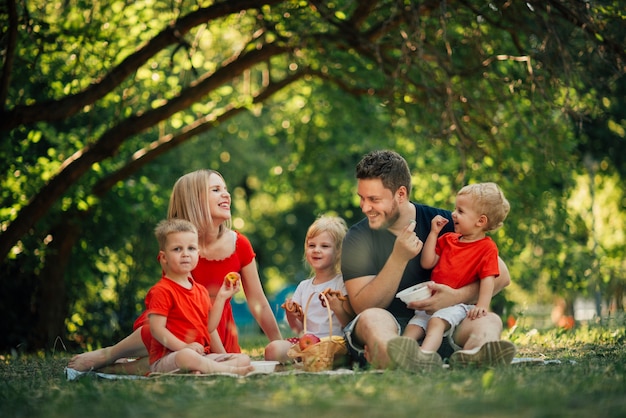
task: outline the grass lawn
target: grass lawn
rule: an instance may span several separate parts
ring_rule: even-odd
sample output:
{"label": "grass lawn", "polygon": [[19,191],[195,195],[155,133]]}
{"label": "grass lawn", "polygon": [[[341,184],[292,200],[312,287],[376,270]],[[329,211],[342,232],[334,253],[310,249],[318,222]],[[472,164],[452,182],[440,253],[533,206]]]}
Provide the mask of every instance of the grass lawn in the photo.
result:
{"label": "grass lawn", "polygon": [[[523,366],[518,365],[500,369],[472,370],[443,370],[421,374],[410,374],[400,371],[361,371],[353,374],[335,375],[296,374],[282,375],[258,375],[245,378],[217,377],[166,377],[142,380],[108,380],[86,377],[73,381],[66,381],[63,370],[71,354],[43,355],[0,355],[0,417],[87,417],[91,418],[152,417],[391,417],[626,417],[626,328],[623,320],[600,323],[571,330],[548,330],[542,331],[517,329],[504,336],[518,345],[518,357],[537,357],[561,361],[543,365]],[[242,342],[248,353],[259,360],[265,339],[256,335],[243,335]]]}

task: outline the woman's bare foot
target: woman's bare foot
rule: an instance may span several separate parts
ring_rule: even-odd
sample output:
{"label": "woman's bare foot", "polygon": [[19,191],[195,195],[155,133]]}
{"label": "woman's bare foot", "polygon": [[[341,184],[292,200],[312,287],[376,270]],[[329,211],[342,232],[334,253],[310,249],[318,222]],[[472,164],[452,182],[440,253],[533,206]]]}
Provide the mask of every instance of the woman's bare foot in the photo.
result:
{"label": "woman's bare foot", "polygon": [[106,348],[96,350],[76,355],[69,360],[68,364],[68,368],[83,372],[85,372],[98,369],[110,363],[111,363],[108,353],[108,349]]}

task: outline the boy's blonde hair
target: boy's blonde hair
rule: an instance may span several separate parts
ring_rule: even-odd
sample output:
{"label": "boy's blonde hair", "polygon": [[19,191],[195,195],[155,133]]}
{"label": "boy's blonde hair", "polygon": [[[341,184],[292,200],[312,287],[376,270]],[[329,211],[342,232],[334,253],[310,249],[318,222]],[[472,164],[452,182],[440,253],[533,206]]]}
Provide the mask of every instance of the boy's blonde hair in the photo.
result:
{"label": "boy's blonde hair", "polygon": [[457,195],[469,195],[474,199],[473,208],[479,213],[486,216],[488,220],[484,230],[487,231],[494,231],[501,227],[509,212],[510,208],[510,204],[497,184],[490,182],[467,185],[462,188]]}
{"label": "boy's blonde hair", "polygon": [[308,240],[315,237],[324,232],[327,232],[332,238],[334,242],[335,259],[334,266],[335,273],[340,273],[341,259],[341,254],[343,241],[347,232],[347,223],[341,218],[336,216],[322,215],[316,219],[313,224],[309,227],[305,238],[304,245],[305,254],[307,248]]}
{"label": "boy's blonde hair", "polygon": [[191,232],[197,235],[197,229],[194,224],[186,220],[182,219],[171,218],[164,220],[160,221],[155,228],[155,235],[161,251],[166,250],[167,239],[170,234],[180,232]]}
{"label": "boy's blonde hair", "polygon": [[[223,179],[222,175],[217,171],[208,169],[201,169],[184,175],[177,180],[173,188],[170,198],[168,210],[168,218],[178,218],[187,220],[191,222],[197,227],[199,234],[203,235],[213,228],[212,218],[210,208],[208,204],[208,197],[210,193],[210,179],[211,175],[217,175]],[[230,220],[219,225],[219,230],[218,234],[221,235],[226,229],[230,228]]]}

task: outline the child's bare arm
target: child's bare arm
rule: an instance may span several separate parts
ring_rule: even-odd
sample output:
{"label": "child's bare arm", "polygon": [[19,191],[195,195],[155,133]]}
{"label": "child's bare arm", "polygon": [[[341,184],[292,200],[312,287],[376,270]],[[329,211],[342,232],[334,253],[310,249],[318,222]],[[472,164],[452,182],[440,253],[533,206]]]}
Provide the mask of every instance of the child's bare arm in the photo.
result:
{"label": "child's bare arm", "polygon": [[480,280],[480,284],[478,301],[473,309],[468,312],[468,317],[471,319],[475,319],[486,315],[489,310],[489,307],[493,293],[495,280],[495,276],[489,276]]}
{"label": "child's bare arm", "polygon": [[216,330],[221,318],[225,304],[229,298],[230,298],[240,290],[240,280],[233,283],[225,278],[225,279],[217,294],[212,307],[209,313],[208,324],[208,329],[210,333]]}
{"label": "child's bare arm", "polygon": [[439,257],[435,250],[439,234],[443,228],[449,221],[444,216],[436,215],[431,222],[431,229],[421,252],[421,266],[426,269],[432,269],[437,264]]}
{"label": "child's bare arm", "polygon": [[216,329],[215,331],[211,332],[210,335],[210,349],[212,353],[226,353],[226,351],[222,341]]}
{"label": "child's bare arm", "polygon": [[331,309],[339,321],[343,328],[354,318],[355,314],[348,299],[346,300],[342,300],[334,295],[328,295],[327,298]]}
{"label": "child's bare arm", "polygon": [[302,309],[300,305],[294,302],[290,298],[285,301],[283,305],[285,309],[285,313],[287,321],[290,327],[295,334],[298,335],[303,331],[303,319],[304,321]]}

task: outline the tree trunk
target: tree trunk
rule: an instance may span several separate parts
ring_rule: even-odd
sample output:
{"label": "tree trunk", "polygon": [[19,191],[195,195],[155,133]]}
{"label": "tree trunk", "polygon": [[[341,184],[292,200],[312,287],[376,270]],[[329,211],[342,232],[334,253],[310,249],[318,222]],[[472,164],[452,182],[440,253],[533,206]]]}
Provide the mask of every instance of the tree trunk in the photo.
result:
{"label": "tree trunk", "polygon": [[46,255],[45,263],[39,278],[39,287],[33,308],[36,310],[35,315],[37,319],[36,334],[32,336],[32,343],[34,347],[54,348],[56,338],[63,338],[65,334],[65,321],[68,311],[65,281],[65,272],[72,253],[72,249],[80,235],[80,228],[77,223],[73,222],[71,216],[66,216],[64,220],[55,227],[52,233],[53,240]]}

